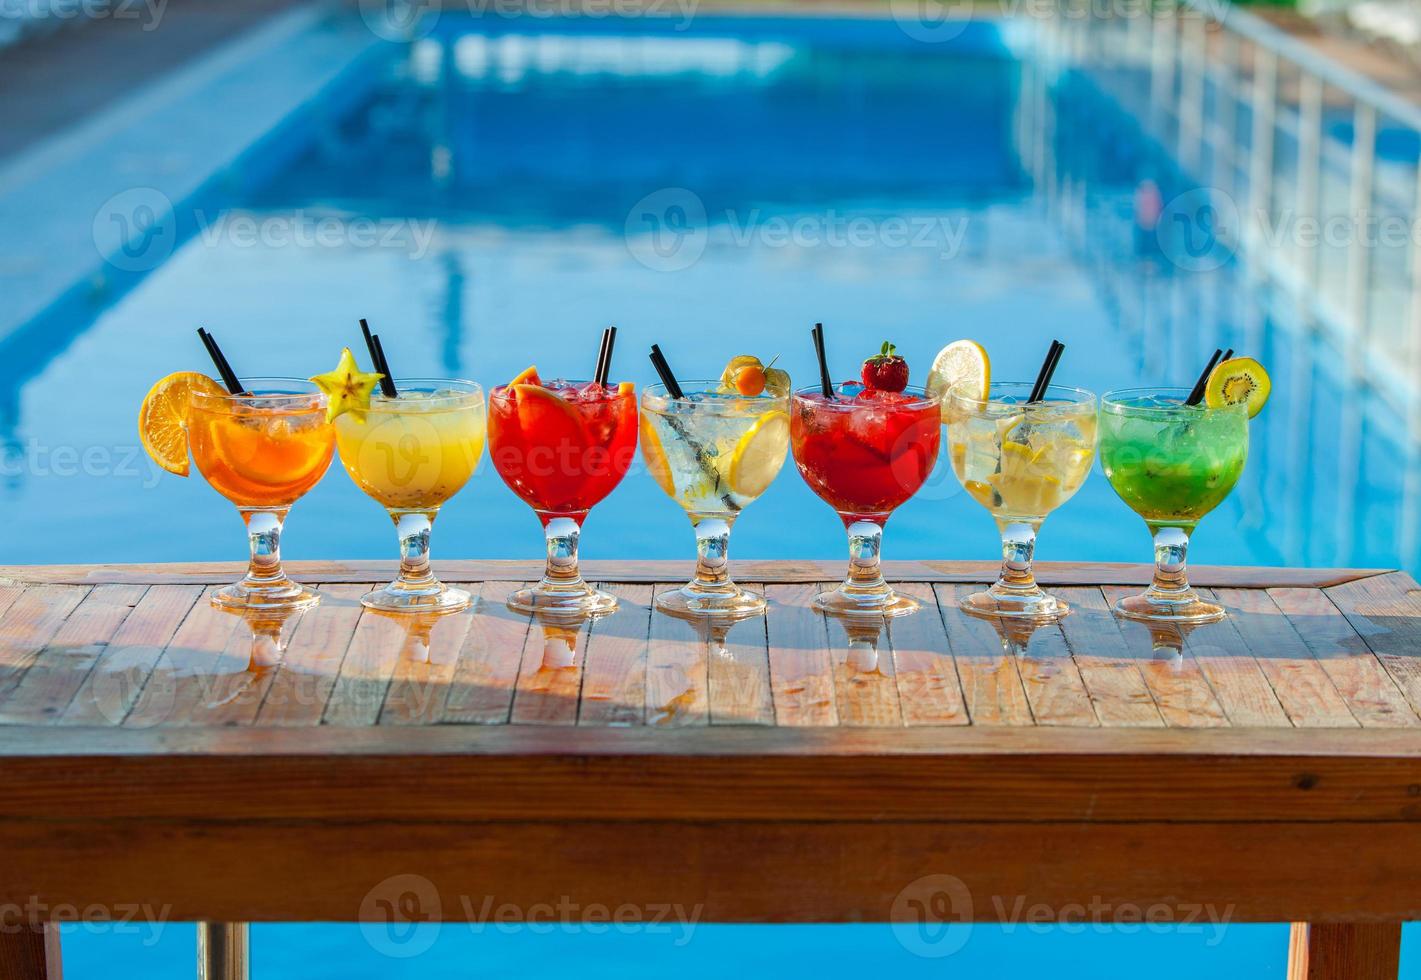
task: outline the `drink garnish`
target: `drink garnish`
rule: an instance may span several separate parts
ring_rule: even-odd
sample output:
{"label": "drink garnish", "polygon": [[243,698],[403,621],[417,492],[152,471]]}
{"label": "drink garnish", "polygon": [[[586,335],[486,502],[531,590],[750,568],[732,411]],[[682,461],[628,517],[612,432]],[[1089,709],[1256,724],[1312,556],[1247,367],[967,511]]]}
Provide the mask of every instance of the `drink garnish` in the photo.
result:
{"label": "drink garnish", "polygon": [[536,366],[530,365],[512,379],[509,383],[510,388],[526,384],[541,387],[542,383],[537,371]]}
{"label": "drink garnish", "polygon": [[896,346],[885,340],[879,353],[865,360],[862,365],[861,377],[866,389],[898,393],[906,390],[909,378],[909,369],[906,360],[896,353]]}
{"label": "drink garnish", "polygon": [[758,357],[751,355],[738,355],[729,361],[721,376],[721,382],[726,391],[750,397],[758,396],[767,389],[773,394],[783,396],[789,393],[791,384],[788,372],[772,367],[778,357],[772,358],[768,365],[762,363]]}
{"label": "drink garnish", "polygon": [[964,396],[983,402],[988,399],[991,373],[989,356],[981,344],[969,339],[961,339],[948,344],[936,355],[925,387],[929,395],[942,396],[943,419],[947,422],[950,410],[946,393],[955,389]]}
{"label": "drink garnish", "polygon": [[213,395],[224,395],[223,387],[209,377],[197,372],[176,372],[161,379],[153,385],[145,396],[140,408],[138,426],[141,443],[151,458],[166,471],[184,477],[189,476],[190,468],[186,425],[192,392]]}
{"label": "drink garnish", "polygon": [[351,350],[347,347],[342,349],[340,360],[336,368],[329,372],[309,378],[327,396],[326,421],[331,423],[338,417],[349,412],[359,421],[363,422],[369,409],[373,389],[380,380],[382,374],[361,372]]}
{"label": "drink garnish", "polygon": [[669,461],[656,430],[646,415],[641,414],[639,426],[642,452],[650,474],[662,490],[669,496],[676,497],[676,491]]}
{"label": "drink garnish", "polygon": [[1257,416],[1267,402],[1271,392],[1271,380],[1265,369],[1251,357],[1235,357],[1220,361],[1209,374],[1204,391],[1205,404],[1210,408],[1222,408],[1230,405],[1245,404],[1250,419]]}
{"label": "drink garnish", "polygon": [[790,420],[785,412],[771,411],[763,414],[741,437],[734,448],[727,475],[731,488],[737,493],[750,498],[756,498],[767,489],[778,473],[784,458],[784,448],[789,438]]}

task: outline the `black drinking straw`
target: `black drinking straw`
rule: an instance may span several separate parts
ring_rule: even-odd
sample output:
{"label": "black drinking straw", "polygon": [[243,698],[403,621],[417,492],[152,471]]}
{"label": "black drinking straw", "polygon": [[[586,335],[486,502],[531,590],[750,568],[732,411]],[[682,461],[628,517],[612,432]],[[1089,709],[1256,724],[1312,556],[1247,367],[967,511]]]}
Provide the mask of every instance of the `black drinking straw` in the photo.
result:
{"label": "black drinking straw", "polygon": [[1046,391],[1049,386],[1065,346],[1053,339],[1028,399],[1029,403],[1039,402],[1044,398]]}
{"label": "black drinking straw", "polygon": [[374,370],[382,375],[380,382],[382,393],[388,398],[395,398],[398,394],[381,344],[377,335],[373,335],[368,326],[367,320],[361,317],[360,324]]}
{"label": "black drinking straw", "polygon": [[245,394],[245,390],[217,343],[210,333],[200,326],[197,330],[200,337],[230,394],[235,395]]}
{"label": "black drinking straw", "polygon": [[651,347],[650,358],[669,394],[676,399],[684,398],[684,393],[676,379],[658,345],[654,344]]}
{"label": "black drinking straw", "polygon": [[1224,354],[1222,350],[1216,348],[1205,368],[1198,378],[1185,402],[1186,405],[1197,405],[1203,397],[1208,379],[1214,368],[1220,361]]}
{"label": "black drinking straw", "polygon": [[603,333],[594,379],[599,386],[605,387],[607,382],[617,330],[616,326],[608,326]]}
{"label": "black drinking straw", "polygon": [[814,342],[821,378],[821,386],[824,397],[829,400],[836,400],[827,364],[823,327],[822,323],[816,323],[812,331],[812,337]]}
{"label": "black drinking straw", "polygon": [[1225,351],[1221,358],[1220,362],[1222,362],[1233,358],[1234,354],[1234,350],[1231,348]]}

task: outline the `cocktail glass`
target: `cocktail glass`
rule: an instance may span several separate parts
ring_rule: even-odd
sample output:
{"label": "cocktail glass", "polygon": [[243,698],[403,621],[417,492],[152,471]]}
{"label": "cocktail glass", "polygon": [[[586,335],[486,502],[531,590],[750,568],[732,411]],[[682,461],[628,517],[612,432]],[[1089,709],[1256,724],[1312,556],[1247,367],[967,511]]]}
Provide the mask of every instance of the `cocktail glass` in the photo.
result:
{"label": "cocktail glass", "polygon": [[1067,604],[1043,591],[1033,578],[1032,565],[1036,536],[1046,516],[1076,493],[1089,474],[1094,457],[1097,434],[1096,395],[1082,389],[1050,385],[1040,401],[1028,402],[1033,384],[1010,382],[990,384],[985,402],[957,387],[948,393],[944,412],[952,470],[969,494],[992,514],[1001,533],[1003,562],[998,580],[988,589],[960,600],[964,611],[979,615],[1047,621],[1069,613]]}
{"label": "cocktail glass", "polygon": [[674,398],[659,383],[642,391],[641,449],[648,468],[660,487],[684,508],[696,532],[698,557],[694,578],[681,588],[656,595],[655,604],[666,612],[738,616],[762,613],[766,607],[765,597],[738,587],[729,576],[728,548],[731,529],[740,512],[766,490],[783,465],[789,447],[789,396],[766,392],[754,397],[725,392],[720,381],[682,382],[683,398]]}
{"label": "cocktail glass", "polygon": [[451,612],[467,607],[472,599],[467,591],[445,585],[432,572],[430,561],[431,527],[443,504],[469,482],[482,453],[485,434],[485,402],[481,386],[470,381],[437,379],[397,379],[394,399],[376,391],[363,418],[353,411],[341,415],[334,421],[341,462],[357,486],[386,508],[396,527],[400,550],[400,570],[396,580],[361,597],[365,607],[390,612]]}
{"label": "cocktail glass", "polygon": [[1198,623],[1223,619],[1223,607],[1202,600],[1188,584],[1186,561],[1189,538],[1200,520],[1226,498],[1242,473],[1248,450],[1248,416],[1245,404],[1216,408],[1185,404],[1189,390],[1172,388],[1138,388],[1110,392],[1103,397],[1100,418],[1100,456],[1107,479],[1123,501],[1144,519],[1154,537],[1156,566],[1152,584],[1144,594],[1122,598],[1116,605],[1116,613],[1129,618],[1155,622]]}
{"label": "cocktail glass", "polygon": [[213,488],[236,505],[247,528],[250,552],[249,568],[244,579],[215,593],[212,604],[231,609],[295,608],[313,605],[319,600],[316,591],[292,581],[283,570],[280,557],[280,535],[290,506],[321,479],[330,464],[336,442],[333,427],[325,421],[326,398],[315,385],[303,380],[278,378],[246,378],[248,394],[234,395],[223,392],[194,392],[191,397],[187,425],[190,452],[198,469]]}
{"label": "cocktail glass", "polygon": [[867,390],[856,384],[841,384],[834,389],[835,399],[827,399],[820,388],[805,388],[794,392],[791,416],[791,445],[796,465],[809,487],[839,514],[849,534],[849,567],[847,579],[838,589],[818,594],[815,599],[816,607],[834,614],[902,615],[917,610],[919,602],[895,591],[881,577],[880,556],[883,527],[890,515],[922,486],[934,466],[940,448],[940,397],[914,387],[900,393]]}
{"label": "cocktail glass", "polygon": [[507,600],[509,607],[524,612],[605,613],[616,609],[616,598],[587,584],[579,573],[578,546],[582,524],[591,508],[608,495],[623,478],[637,450],[637,399],[631,383],[605,387],[594,382],[554,380],[535,384],[504,385],[494,389],[489,398],[489,443],[494,466],[506,484],[534,509],[545,530],[547,560],[544,578],[533,587],[515,592]]}

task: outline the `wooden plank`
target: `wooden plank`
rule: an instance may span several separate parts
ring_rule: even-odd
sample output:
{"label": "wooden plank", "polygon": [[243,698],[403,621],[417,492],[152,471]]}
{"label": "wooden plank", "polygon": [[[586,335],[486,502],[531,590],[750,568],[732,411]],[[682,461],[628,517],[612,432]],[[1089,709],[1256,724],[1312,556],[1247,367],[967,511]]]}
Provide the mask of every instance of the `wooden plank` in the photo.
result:
{"label": "wooden plank", "polygon": [[647,585],[603,585],[620,601],[616,611],[593,622],[589,630],[580,696],[576,719],[578,725],[641,725],[645,721],[648,702],[648,634],[651,627],[652,587]]}
{"label": "wooden plank", "polygon": [[777,724],[781,726],[837,725],[838,720],[825,617],[812,606],[813,597],[821,588],[814,584],[801,585],[769,585],[766,594],[771,603],[766,619],[771,688]]}
{"label": "wooden plank", "polygon": [[1080,587],[1061,587],[1054,590],[1055,594],[1071,606],[1073,611],[1061,622],[1062,632],[1077,666],[1099,723],[1104,726],[1135,727],[1158,727],[1165,724],[1142,673],[1137,655],[1127,647],[1111,608],[1098,588]]}
{"label": "wooden plank", "polygon": [[129,711],[167,645],[202,594],[201,587],[185,585],[158,585],[149,587],[93,665],[78,681],[77,689],[56,721],[68,725],[95,725],[118,724]]}
{"label": "wooden plank", "polygon": [[586,647],[591,620],[537,617],[530,627],[516,682],[510,720],[516,724],[575,725],[577,718]]}
{"label": "wooden plank", "polygon": [[[710,676],[709,647],[712,641],[709,621],[691,622],[653,611],[650,620],[650,644],[646,655],[644,720],[646,724],[669,727],[705,725],[709,723],[709,696]],[[676,590],[680,586],[668,583],[657,586],[657,593]],[[585,715],[589,707],[588,689],[584,684],[582,709]]]}
{"label": "wooden plank", "polygon": [[[888,622],[882,618],[861,621],[835,617],[826,617],[837,711],[840,725],[849,726],[880,726],[899,727],[904,723],[899,701],[893,658],[888,635]],[[931,614],[932,606],[925,611]]]}
{"label": "wooden plank", "polygon": [[[0,583],[69,584],[209,584],[236,580],[245,570],[245,565],[231,562],[167,564],[25,565],[0,566]],[[1200,587],[1328,587],[1386,573],[1386,569],[1266,568],[1197,565],[1190,568],[1191,582]],[[1034,563],[1034,574],[1043,585],[1146,585],[1150,579],[1153,566],[1124,563],[1046,562]],[[889,580],[952,584],[989,582],[995,578],[1000,563],[987,561],[885,561],[884,574]],[[684,560],[591,560],[583,562],[583,571],[589,580],[649,584],[678,580],[685,574]],[[741,580],[788,584],[832,579],[842,574],[842,561],[750,561],[737,561],[736,569]],[[543,571],[542,561],[518,560],[441,560],[440,575],[449,582],[518,581],[537,579]],[[388,573],[388,561],[327,561],[286,561],[285,568],[300,581],[361,583],[376,580]]]}
{"label": "wooden plank", "polygon": [[[1198,664],[1184,650],[1182,638],[1177,638],[1179,653],[1173,654],[1158,647],[1155,637],[1147,626],[1139,622],[1117,619],[1117,626],[1126,645],[1140,667],[1142,676],[1166,724],[1173,727],[1204,728],[1227,726],[1229,721],[1216,695]],[[1112,586],[1101,589],[1107,604],[1111,608],[1121,597],[1138,593],[1138,589]]]}
{"label": "wooden plank", "polygon": [[1037,725],[1092,727],[1099,724],[1090,697],[1059,624],[1018,624],[1008,620],[993,624],[1007,650],[1015,653],[1019,673]]}
{"label": "wooden plank", "polygon": [[[1231,724],[1242,727],[1290,726],[1291,722],[1268,679],[1230,620],[1199,626],[1191,630],[1185,639],[1185,651],[1197,664],[1208,681]],[[1200,594],[1207,598],[1211,595],[1205,588]]]}
{"label": "wooden plank", "polygon": [[41,651],[90,591],[87,587],[54,585],[30,586],[17,593],[11,592],[13,599],[0,620],[0,700],[4,699],[20,682],[25,673]]}
{"label": "wooden plank", "polygon": [[474,617],[469,611],[436,616],[410,615],[395,617],[404,636],[401,652],[378,720],[380,724],[399,725],[424,725],[437,723],[443,715],[459,660]]}
{"label": "wooden plank", "polygon": [[904,725],[964,725],[970,722],[956,666],[948,642],[936,595],[931,586],[918,583],[908,583],[897,586],[899,591],[918,600],[923,607],[918,614],[895,618],[888,625],[902,715]]}
{"label": "wooden plank", "polygon": [[60,935],[58,925],[10,920],[0,932],[0,978],[7,980],[62,980]]}
{"label": "wooden plank", "polygon": [[485,582],[479,585],[479,599],[452,679],[442,721],[450,723],[481,724],[501,724],[509,720],[520,665],[529,636],[531,617],[509,609],[506,604],[508,596],[528,583]]}
{"label": "wooden plank", "polygon": [[1397,922],[1381,923],[1293,923],[1291,931],[1288,980],[1396,980],[1399,974],[1401,941],[1401,924]]}
{"label": "wooden plank", "polygon": [[322,725],[355,726],[372,725],[376,723],[406,642],[406,636],[399,617],[363,609],[357,622],[322,716]]}
{"label": "wooden plank", "polygon": [[[767,619],[764,615],[709,630],[706,642],[708,665],[709,719],[712,724],[741,725],[773,725],[775,721],[770,674]],[[765,583],[752,583],[745,586],[761,594],[765,592]]]}
{"label": "wooden plank", "polygon": [[1198,731],[1151,729],[835,728],[569,729],[552,726],[453,726],[295,729],[255,728],[168,728],[160,730],[77,730],[51,727],[0,728],[6,792],[0,799],[0,820],[90,819],[335,820],[419,815],[430,820],[675,819],[1019,821],[1297,822],[1418,823],[1414,786],[1421,782],[1421,739],[1415,731],[1290,729]]}
{"label": "wooden plank", "polygon": [[1421,709],[1421,591],[1410,576],[1397,572],[1328,589],[1327,595],[1343,614],[1356,632],[1374,653],[1414,709]]}
{"label": "wooden plank", "polygon": [[[158,658],[122,723],[130,727],[146,727],[180,723],[202,711],[202,707],[214,699],[215,688],[223,683],[223,676],[245,671],[246,661],[232,646],[234,636],[244,625],[240,616],[213,606],[209,600],[216,586],[194,604]],[[107,707],[117,716],[128,699],[126,690],[106,697]]]}
{"label": "wooden plank", "polygon": [[1333,682],[1353,715],[1364,726],[1387,727],[1416,727],[1421,721],[1374,654],[1327,595],[1316,589],[1269,589],[1268,594],[1287,617]]}
{"label": "wooden plank", "polygon": [[[394,821],[351,820],[316,824],[131,821],[106,826],[88,821],[14,821],[0,825],[0,849],[8,856],[0,902],[23,902],[34,896],[51,906],[149,902],[177,919],[335,921],[356,919],[374,890],[397,874],[427,878],[432,895],[466,896],[470,882],[508,907],[532,911],[560,901],[570,906],[672,911],[690,921],[775,922],[907,921],[920,928],[922,902],[952,885],[952,921],[1009,919],[1014,910],[1043,906],[1077,918],[1083,897],[1097,896],[1109,919],[1150,909],[1151,921],[1204,922],[1216,929],[1230,922],[1421,917],[1415,882],[1421,871],[1413,825],[1381,824],[1358,836],[1354,827],[1323,824],[1061,824],[852,821],[835,822],[595,821],[429,822],[413,810]],[[448,899],[428,914],[445,920],[469,919],[485,907],[477,898],[469,903]],[[677,875],[664,873],[667,854],[676,854]],[[950,869],[951,882],[931,874],[934,868]],[[982,896],[1013,896],[999,903]]]}
{"label": "wooden plank", "polygon": [[965,705],[974,725],[1032,725],[1034,720],[1015,657],[1007,655],[997,634],[986,622],[963,613],[958,603],[958,597],[985,587],[981,584],[973,586],[935,586],[938,605],[963,689]]}
{"label": "wooden plank", "polygon": [[1357,727],[1359,723],[1315,656],[1265,590],[1255,589],[1219,589],[1204,591],[1231,611],[1227,625],[1236,631],[1251,652],[1292,724],[1298,727]]}
{"label": "wooden plank", "polygon": [[321,585],[321,603],[305,614],[267,688],[254,723],[264,726],[314,726],[320,724],[363,609],[358,599],[373,587],[368,583]]}
{"label": "wooden plank", "polygon": [[35,724],[56,718],[61,715],[117,630],[142,597],[146,587],[104,585],[94,587],[36,656],[34,661],[7,698],[0,696],[0,724]]}

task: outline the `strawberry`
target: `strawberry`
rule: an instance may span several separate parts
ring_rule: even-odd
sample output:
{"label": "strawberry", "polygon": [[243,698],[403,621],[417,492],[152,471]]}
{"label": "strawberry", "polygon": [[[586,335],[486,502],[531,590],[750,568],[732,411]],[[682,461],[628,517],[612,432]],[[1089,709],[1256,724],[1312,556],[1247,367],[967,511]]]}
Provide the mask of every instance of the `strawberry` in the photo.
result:
{"label": "strawberry", "polygon": [[866,388],[891,392],[901,392],[908,386],[909,370],[906,359],[896,354],[896,348],[892,343],[884,341],[880,353],[867,359],[863,363],[861,377]]}

